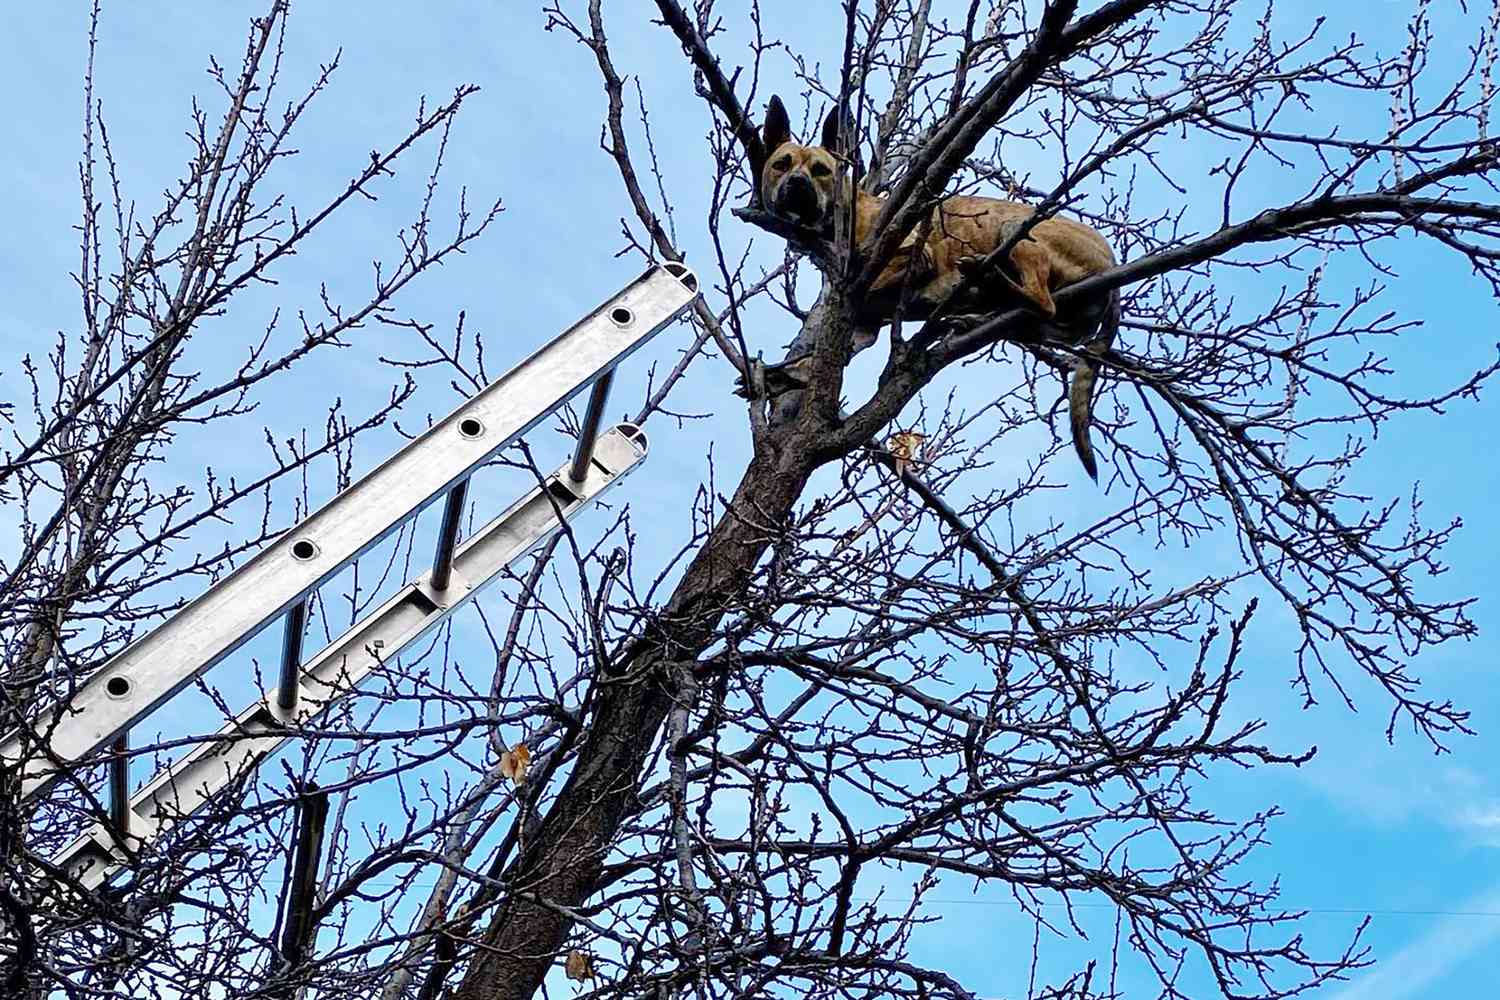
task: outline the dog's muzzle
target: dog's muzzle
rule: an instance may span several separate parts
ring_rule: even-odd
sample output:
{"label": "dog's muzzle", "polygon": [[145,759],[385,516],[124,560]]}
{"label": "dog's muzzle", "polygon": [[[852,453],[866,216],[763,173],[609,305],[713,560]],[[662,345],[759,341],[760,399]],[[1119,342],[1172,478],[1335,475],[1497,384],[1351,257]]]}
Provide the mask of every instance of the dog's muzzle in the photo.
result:
{"label": "dog's muzzle", "polygon": [[816,188],[810,179],[800,174],[793,174],[784,181],[778,194],[775,208],[779,214],[791,218],[804,225],[815,226],[821,221],[821,208]]}

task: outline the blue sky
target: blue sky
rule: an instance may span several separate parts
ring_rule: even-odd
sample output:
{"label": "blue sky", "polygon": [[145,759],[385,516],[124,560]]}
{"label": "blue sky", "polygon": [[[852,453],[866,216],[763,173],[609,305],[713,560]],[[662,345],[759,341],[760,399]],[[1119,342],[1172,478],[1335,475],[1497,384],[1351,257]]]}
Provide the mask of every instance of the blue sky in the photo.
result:
{"label": "blue sky", "polygon": [[[1304,768],[1238,775],[1208,790],[1213,801],[1243,813],[1274,802],[1286,811],[1256,863],[1263,873],[1279,873],[1287,905],[1308,908],[1308,939],[1331,946],[1371,912],[1369,940],[1382,964],[1365,977],[1323,994],[1345,1000],[1482,997],[1500,976],[1500,719],[1495,673],[1497,620],[1488,571],[1499,548],[1491,499],[1500,483],[1488,456],[1500,406],[1491,398],[1403,420],[1381,431],[1359,482],[1377,496],[1400,495],[1419,478],[1431,522],[1462,515],[1466,525],[1432,594],[1478,594],[1479,639],[1429,653],[1417,665],[1431,692],[1471,708],[1478,738],[1455,740],[1445,757],[1404,733],[1384,744],[1385,705],[1370,687],[1354,684],[1358,715],[1329,701],[1305,713],[1287,687],[1291,664],[1272,613],[1261,615],[1238,710],[1269,719],[1274,742],[1288,748],[1317,743],[1319,756]],[[295,7],[287,64],[299,81],[342,45],[342,67],[329,94],[314,106],[283,182],[301,200],[338,188],[372,148],[402,134],[422,93],[440,99],[462,82],[483,86],[454,131],[448,168],[450,192],[463,183],[476,201],[500,195],[507,210],[477,249],[420,283],[403,301],[404,311],[443,327],[463,308],[472,327],[484,329],[495,369],[525,356],[639,271],[638,262],[614,258],[626,204],[614,166],[598,147],[603,98],[589,54],[561,33],[544,33],[536,3],[358,6],[308,0]],[[0,202],[8,238],[0,244],[0,273],[6,298],[0,317],[0,396],[18,393],[16,354],[44,351],[58,329],[73,329],[79,310],[68,273],[76,266],[77,179],[85,14],[82,4],[30,4],[8,11],[0,58],[10,137],[0,148]],[[234,61],[256,2],[106,4],[97,77],[126,190],[148,211],[187,155],[182,133],[192,92],[204,90],[206,54]],[[341,397],[358,412],[382,396],[389,379],[377,356],[416,353],[397,333],[372,326],[332,363],[299,373],[238,429],[183,439],[159,475],[190,480],[207,464],[244,474],[261,466],[260,426],[281,437],[320,423],[331,398]],[[643,74],[654,134],[691,259],[704,260],[703,112],[675,43],[647,19],[645,2],[606,4],[617,66]],[[1405,380],[1440,385],[1489,360],[1497,310],[1460,266],[1422,248],[1403,257],[1409,268],[1391,287],[1385,303],[1426,323],[1393,351]],[[393,184],[390,197],[360,206],[300,259],[285,283],[260,293],[197,345],[211,363],[258,329],[270,308],[315,305],[317,280],[351,293],[367,278],[367,262],[405,221],[428,160],[419,157]],[[652,425],[652,459],[614,499],[642,511],[683,509],[706,472],[710,446],[721,478],[747,453],[743,409],[725,403],[731,374],[719,364],[698,366],[673,403],[681,411],[719,413],[717,420]],[[956,884],[943,890],[944,928],[918,937],[916,958],[951,970],[982,996],[1010,996],[1030,945],[1030,926],[1006,903],[972,898]],[[838,58],[833,5],[766,3],[768,30],[794,23],[805,37],[825,37],[824,62]],[[610,413],[636,409],[650,363],[671,364],[677,346],[670,332],[622,374]],[[409,423],[454,405],[452,391],[431,380],[410,410]],[[766,65],[772,89],[795,93],[791,62],[773,52]],[[1084,952],[1043,937],[1043,964],[1061,971]],[[390,432],[367,438],[358,456],[363,469],[399,442]],[[1397,18],[1385,25],[1354,24],[1387,49],[1399,44]],[[752,346],[773,354],[792,330],[766,326]],[[1063,517],[1108,502],[1069,492]],[[676,539],[647,530],[642,549],[671,550]],[[539,450],[562,457],[562,438],[537,434]],[[780,249],[764,236],[755,239],[758,259],[775,260]],[[1409,4],[1379,5],[1404,16]]]}

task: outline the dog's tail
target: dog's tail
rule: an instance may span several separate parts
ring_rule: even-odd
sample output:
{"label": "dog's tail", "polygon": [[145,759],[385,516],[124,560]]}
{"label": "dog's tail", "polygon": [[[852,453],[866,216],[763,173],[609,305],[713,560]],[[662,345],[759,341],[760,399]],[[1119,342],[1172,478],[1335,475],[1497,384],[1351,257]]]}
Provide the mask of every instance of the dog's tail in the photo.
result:
{"label": "dog's tail", "polygon": [[1090,437],[1093,409],[1093,400],[1101,369],[1097,357],[1110,348],[1118,331],[1121,315],[1118,289],[1113,289],[1110,293],[1095,334],[1084,344],[1074,367],[1069,392],[1069,411],[1072,436],[1075,449],[1084,468],[1092,480],[1097,481],[1098,471]]}

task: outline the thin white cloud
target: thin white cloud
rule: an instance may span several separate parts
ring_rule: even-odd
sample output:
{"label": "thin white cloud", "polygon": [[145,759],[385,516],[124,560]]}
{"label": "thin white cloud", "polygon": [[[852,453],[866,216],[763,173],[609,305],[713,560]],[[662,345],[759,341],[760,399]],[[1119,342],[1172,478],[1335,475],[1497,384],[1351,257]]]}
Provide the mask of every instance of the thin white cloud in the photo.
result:
{"label": "thin white cloud", "polygon": [[1423,934],[1389,958],[1381,961],[1373,970],[1326,1000],[1405,1000],[1426,995],[1425,989],[1473,954],[1500,938],[1500,902],[1500,883],[1468,901],[1461,906],[1462,913],[1444,917]]}
{"label": "thin white cloud", "polygon": [[1458,825],[1470,833],[1478,841],[1486,846],[1500,847],[1500,801],[1491,801],[1484,803],[1472,803],[1459,813]]}

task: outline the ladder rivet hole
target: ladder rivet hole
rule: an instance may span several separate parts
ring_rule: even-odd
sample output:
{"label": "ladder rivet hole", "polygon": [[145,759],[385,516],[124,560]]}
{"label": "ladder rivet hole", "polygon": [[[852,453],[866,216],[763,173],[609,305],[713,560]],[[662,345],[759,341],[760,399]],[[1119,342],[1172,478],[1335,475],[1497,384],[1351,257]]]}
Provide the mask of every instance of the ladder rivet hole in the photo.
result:
{"label": "ladder rivet hole", "polygon": [[132,682],[126,676],[115,676],[108,679],[105,684],[105,691],[111,698],[120,699],[126,697],[132,689]]}
{"label": "ladder rivet hole", "polygon": [[477,438],[483,435],[485,429],[483,424],[479,419],[472,417],[466,417],[459,420],[458,428],[460,435],[467,438]]}
{"label": "ladder rivet hole", "polygon": [[318,548],[315,543],[308,539],[300,539],[293,543],[291,550],[293,557],[299,560],[304,561],[311,559],[318,554]]}
{"label": "ladder rivet hole", "polygon": [[623,307],[616,307],[610,311],[609,316],[610,320],[618,326],[622,327],[628,327],[634,320],[634,314],[630,309]]}

